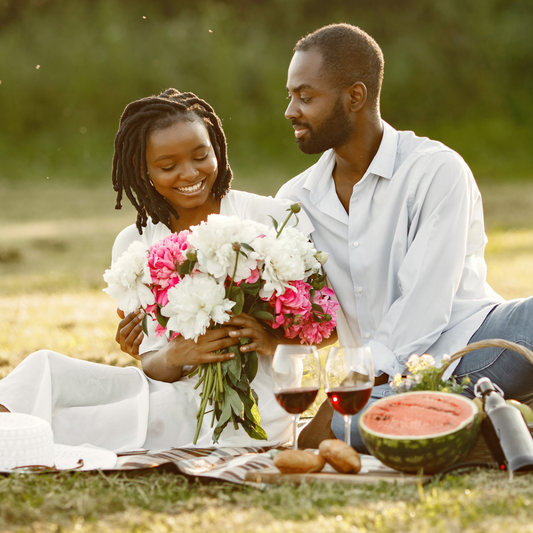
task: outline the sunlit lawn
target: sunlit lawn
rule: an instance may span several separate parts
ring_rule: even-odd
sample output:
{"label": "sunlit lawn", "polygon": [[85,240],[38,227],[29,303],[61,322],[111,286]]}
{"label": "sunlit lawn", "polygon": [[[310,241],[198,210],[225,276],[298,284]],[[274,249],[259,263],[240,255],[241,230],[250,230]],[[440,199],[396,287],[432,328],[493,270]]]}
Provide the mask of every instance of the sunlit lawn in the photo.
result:
{"label": "sunlit lawn", "polygon": [[[0,478],[0,531],[208,531],[297,531],[485,531],[533,531],[533,483],[527,478],[516,479],[510,484],[506,474],[482,472],[462,477],[450,477],[420,491],[415,487],[337,487],[313,486],[273,488],[261,493],[254,489],[191,486],[172,475],[152,475],[132,479],[87,474],[77,476]],[[131,209],[114,212],[114,196],[110,186],[61,186],[49,184],[0,187],[0,377],[5,375],[30,352],[46,347],[72,356],[108,364],[130,365],[133,361],[118,350],[114,341],[117,319],[114,302],[103,292],[102,271],[108,266],[113,238],[124,227],[135,220]],[[521,182],[504,184],[482,184],[489,241],[487,256],[490,285],[507,299],[533,295],[533,183]]]}

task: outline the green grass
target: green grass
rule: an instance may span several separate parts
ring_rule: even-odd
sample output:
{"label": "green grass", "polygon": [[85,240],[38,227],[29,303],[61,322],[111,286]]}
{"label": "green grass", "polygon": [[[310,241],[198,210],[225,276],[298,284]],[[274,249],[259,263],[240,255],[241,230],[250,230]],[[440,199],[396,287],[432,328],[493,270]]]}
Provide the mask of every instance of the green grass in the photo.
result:
{"label": "green grass", "polygon": [[[35,532],[189,531],[274,532],[349,531],[412,532],[532,532],[533,481],[529,475],[510,480],[506,473],[481,471],[461,476],[448,476],[425,487],[376,485],[347,487],[326,485],[281,486],[264,490],[220,485],[190,484],[177,475],[156,473],[131,478],[120,475],[106,476],[88,473],[49,475],[14,475],[0,480],[0,531]],[[17,363],[34,350],[46,347],[74,357],[115,365],[133,364],[130,358],[119,351],[113,338],[117,321],[114,302],[103,292],[102,271],[109,265],[111,244],[118,231],[135,220],[131,209],[114,212],[114,196],[109,185],[52,183],[0,184],[0,315],[0,376],[6,375]],[[487,255],[490,282],[494,289],[507,298],[529,296],[533,290],[533,183],[523,182],[500,184],[482,183],[489,240]]]}

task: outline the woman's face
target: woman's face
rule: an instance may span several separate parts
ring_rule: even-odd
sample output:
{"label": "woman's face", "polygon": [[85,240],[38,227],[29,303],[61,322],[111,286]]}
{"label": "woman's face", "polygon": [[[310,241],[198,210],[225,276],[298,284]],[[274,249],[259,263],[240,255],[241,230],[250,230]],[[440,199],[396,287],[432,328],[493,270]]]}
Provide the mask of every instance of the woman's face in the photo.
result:
{"label": "woman's face", "polygon": [[147,138],[146,158],[147,166],[150,178],[155,188],[178,212],[201,207],[214,201],[211,191],[218,174],[218,162],[205,125],[199,118],[193,121],[181,120],[166,128],[153,131]]}

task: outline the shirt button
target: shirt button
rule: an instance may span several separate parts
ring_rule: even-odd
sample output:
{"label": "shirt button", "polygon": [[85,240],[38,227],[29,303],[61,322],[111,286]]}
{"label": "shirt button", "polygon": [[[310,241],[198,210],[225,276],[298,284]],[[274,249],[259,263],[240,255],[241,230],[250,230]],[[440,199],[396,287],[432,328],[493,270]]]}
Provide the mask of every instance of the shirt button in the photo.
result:
{"label": "shirt button", "polygon": [[371,335],[370,333],[366,333],[365,336],[365,338],[369,339],[370,337],[371,339]]}
{"label": "shirt button", "polygon": [[358,293],[362,293],[363,292],[363,288],[362,287],[358,287],[357,289]]}
{"label": "shirt button", "polygon": [[356,249],[359,245],[359,242],[355,241],[353,244],[353,245]]}

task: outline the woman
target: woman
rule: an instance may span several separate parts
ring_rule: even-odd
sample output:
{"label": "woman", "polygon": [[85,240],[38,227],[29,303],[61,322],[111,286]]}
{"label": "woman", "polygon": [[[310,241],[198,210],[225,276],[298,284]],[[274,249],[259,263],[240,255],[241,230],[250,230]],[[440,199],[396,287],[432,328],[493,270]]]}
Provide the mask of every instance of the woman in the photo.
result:
{"label": "woman", "polygon": [[[182,377],[183,367],[226,360],[234,355],[213,353],[236,343],[241,335],[252,338],[252,344],[241,347],[242,351],[256,350],[261,356],[258,373],[252,385],[258,395],[262,426],[268,434],[268,441],[254,441],[242,430],[228,426],[221,435],[219,445],[243,446],[281,443],[289,440],[291,418],[275,401],[270,373],[270,357],[279,341],[265,330],[257,320],[246,315],[238,315],[222,328],[209,331],[196,342],[178,337],[169,342],[164,338],[149,335],[143,339],[139,350],[143,371],[136,368],[118,368],[74,359],[46,350],[33,353],[0,383],[0,403],[5,410],[36,415],[51,422],[56,442],[74,445],[86,443],[116,451],[192,446],[200,397],[194,386],[198,378]],[[237,216],[271,225],[271,216],[278,220],[285,218],[289,202],[230,190],[232,172],[227,160],[226,140],[219,118],[208,104],[191,93],[180,93],[174,89],[130,103],[123,113],[115,140],[113,167],[113,182],[119,210],[124,192],[137,211],[137,223],[125,229],[118,235],[113,248],[113,262],[137,239],[148,246],[172,232],[177,232],[204,221],[211,212]],[[212,446],[211,417],[206,417],[196,446]],[[297,228],[309,235],[313,228],[303,212]]]}

